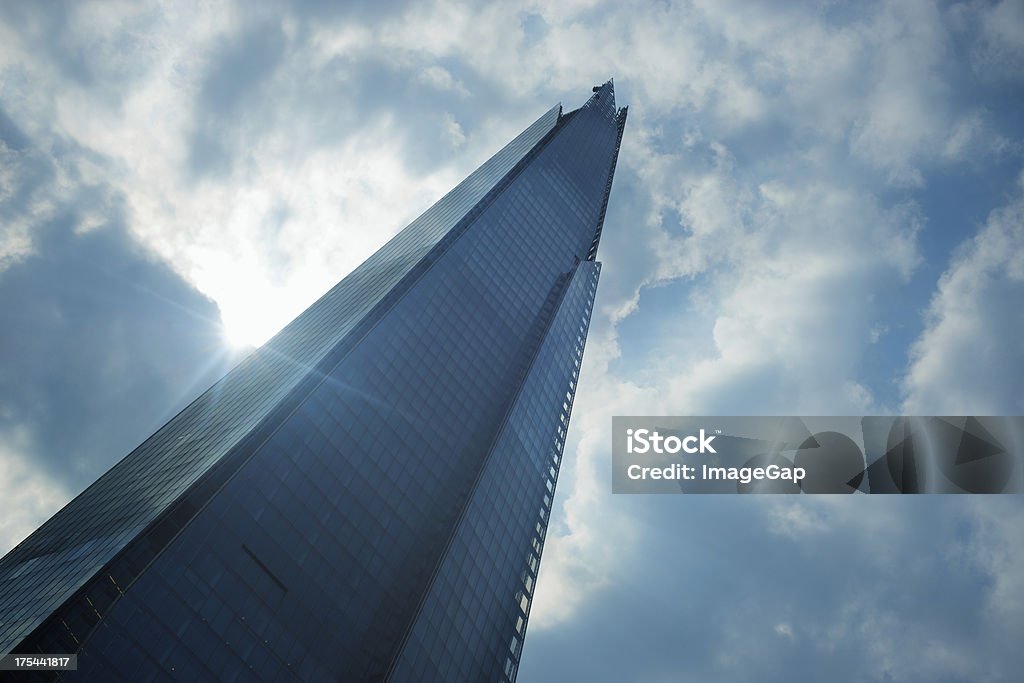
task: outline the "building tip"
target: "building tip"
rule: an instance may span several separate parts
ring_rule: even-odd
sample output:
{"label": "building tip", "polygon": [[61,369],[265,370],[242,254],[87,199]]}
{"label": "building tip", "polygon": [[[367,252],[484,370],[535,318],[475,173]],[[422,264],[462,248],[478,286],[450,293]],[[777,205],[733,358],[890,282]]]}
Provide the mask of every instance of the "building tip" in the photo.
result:
{"label": "building tip", "polygon": [[610,96],[610,101],[613,108],[615,107],[615,100],[614,79],[610,77],[605,83],[593,86],[592,89],[593,94],[592,99],[599,100],[606,94]]}

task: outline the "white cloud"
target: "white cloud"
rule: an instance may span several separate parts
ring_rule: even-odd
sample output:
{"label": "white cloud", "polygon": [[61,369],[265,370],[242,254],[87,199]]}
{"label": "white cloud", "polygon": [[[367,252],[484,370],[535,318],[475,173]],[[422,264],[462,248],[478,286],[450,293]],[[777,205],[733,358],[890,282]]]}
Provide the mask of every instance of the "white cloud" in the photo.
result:
{"label": "white cloud", "polygon": [[950,10],[952,23],[957,30],[969,34],[976,31],[970,52],[972,66],[980,78],[997,82],[1020,81],[1024,72],[1024,6],[1013,0],[1002,0],[994,3],[975,1],[957,3]]}
{"label": "white cloud", "polygon": [[4,511],[0,518],[0,557],[33,531],[49,516],[67,502],[69,497],[64,488],[41,472],[26,456],[32,451],[30,438],[26,430],[18,428],[0,434],[0,498],[3,502]]}
{"label": "white cloud", "polygon": [[[581,375],[573,412],[573,432],[580,436],[577,443],[568,443],[555,504],[559,514],[552,516],[558,520],[549,530],[538,581],[537,593],[531,612],[531,629],[542,631],[571,619],[590,596],[610,585],[617,570],[621,553],[630,551],[635,533],[621,496],[609,500],[608,482],[610,467],[610,457],[605,447],[611,440],[611,416],[627,413],[650,400],[645,390],[620,383],[608,384],[608,378],[593,364],[594,358],[590,357]],[[588,356],[607,356],[609,340],[592,339],[588,343]]]}
{"label": "white cloud", "polygon": [[1018,387],[1005,378],[1019,376],[1024,370],[1024,353],[1020,341],[1024,334],[1024,322],[1020,314],[1024,293],[1024,176],[1020,176],[1020,186],[1009,204],[992,212],[979,232],[958,248],[948,269],[942,276],[928,310],[925,329],[910,351],[910,366],[903,381],[905,414],[1019,414],[1024,411],[1024,401]]}
{"label": "white cloud", "polygon": [[438,89],[452,92],[461,96],[468,96],[469,93],[464,84],[454,78],[449,71],[437,65],[431,65],[420,72],[418,79],[422,82]]}
{"label": "white cloud", "polygon": [[877,37],[867,46],[877,51],[878,57],[863,64],[872,72],[865,99],[867,107],[855,125],[851,143],[853,153],[886,172],[893,184],[916,186],[923,184],[921,172],[913,162],[941,140],[948,125],[943,116],[947,107],[942,69],[948,46],[948,38],[938,9],[930,3],[889,3],[871,26]]}
{"label": "white cloud", "polygon": [[871,344],[877,344],[889,331],[888,326],[879,324],[871,327],[868,333],[868,338]]}
{"label": "white cloud", "polygon": [[802,500],[792,501],[781,501],[768,505],[769,532],[795,539],[804,538],[811,534],[829,531],[828,517],[823,509],[807,504],[802,504]]}
{"label": "white cloud", "polygon": [[1005,634],[1009,638],[1024,631],[1024,541],[1020,532],[1024,521],[1024,509],[1013,500],[1007,499],[998,502],[987,500],[974,501],[971,512],[971,519],[975,530],[969,546],[963,550],[968,561],[981,569],[992,581],[991,588],[987,595],[986,605],[989,617],[994,621],[995,632]]}
{"label": "white cloud", "polygon": [[[58,157],[48,152],[27,145],[20,149],[13,149],[0,138],[0,274],[8,267],[35,252],[34,237],[41,226],[56,219],[66,207],[76,199],[77,180],[82,176],[84,163],[66,156]],[[103,222],[103,217],[83,206],[74,229],[83,232]]]}
{"label": "white cloud", "polygon": [[915,242],[919,219],[913,207],[882,208],[871,195],[812,181],[790,184],[777,180],[755,192],[719,169],[693,183],[680,205],[681,220],[692,232],[684,237],[664,237],[659,278],[710,274],[699,288],[706,309],[713,311],[712,346],[698,361],[678,366],[673,358],[651,359],[665,377],[686,376],[688,381],[664,387],[679,412],[713,412],[856,413],[872,406],[872,399],[856,381],[857,365],[869,342],[862,331],[871,327],[877,300],[909,276],[918,260]]}
{"label": "white cloud", "polygon": [[447,140],[453,149],[457,149],[463,146],[466,141],[466,136],[464,131],[458,121],[450,113],[446,113],[443,118],[444,133]]}
{"label": "white cloud", "polygon": [[787,623],[781,622],[776,624],[773,630],[779,636],[793,641],[795,637],[792,627]]}

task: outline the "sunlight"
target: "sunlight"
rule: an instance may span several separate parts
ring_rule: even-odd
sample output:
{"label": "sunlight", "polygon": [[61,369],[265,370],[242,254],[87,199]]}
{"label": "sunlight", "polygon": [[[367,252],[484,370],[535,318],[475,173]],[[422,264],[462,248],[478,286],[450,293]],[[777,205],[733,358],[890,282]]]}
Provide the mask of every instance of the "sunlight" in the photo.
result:
{"label": "sunlight", "polygon": [[249,347],[259,347],[273,336],[287,321],[280,321],[280,315],[275,315],[253,302],[239,307],[222,308],[222,319],[225,341],[232,349],[241,349]]}
{"label": "sunlight", "polygon": [[[228,268],[221,259],[219,266],[206,271],[205,289],[220,307],[225,345],[235,350],[258,347],[262,345],[299,314],[329,286],[330,273],[317,272],[314,268],[302,269],[286,282],[273,282],[260,268],[247,264],[237,264]],[[214,272],[219,275],[214,278],[209,275]]]}
{"label": "sunlight", "polygon": [[294,287],[270,282],[259,269],[240,264],[232,268],[221,266],[220,277],[207,279],[207,291],[217,302],[221,312],[224,342],[234,350],[261,346],[302,310],[302,303],[307,298]]}

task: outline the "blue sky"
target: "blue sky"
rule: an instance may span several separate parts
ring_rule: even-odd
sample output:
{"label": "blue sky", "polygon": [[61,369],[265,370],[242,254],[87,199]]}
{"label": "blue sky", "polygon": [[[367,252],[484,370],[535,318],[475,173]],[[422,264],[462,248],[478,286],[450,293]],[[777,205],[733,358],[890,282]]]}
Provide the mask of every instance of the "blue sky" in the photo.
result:
{"label": "blue sky", "polygon": [[301,2],[272,3],[7,3],[0,8],[0,469],[0,550],[6,550],[121,457],[254,344],[295,315],[554,102],[574,107],[610,75],[630,113],[601,250],[605,265],[520,680],[678,680],[1004,681],[1024,666],[1024,508],[1016,497],[816,499],[613,497],[610,493],[611,414],[1022,414],[1024,363],[1024,4],[1017,2],[567,2]]}

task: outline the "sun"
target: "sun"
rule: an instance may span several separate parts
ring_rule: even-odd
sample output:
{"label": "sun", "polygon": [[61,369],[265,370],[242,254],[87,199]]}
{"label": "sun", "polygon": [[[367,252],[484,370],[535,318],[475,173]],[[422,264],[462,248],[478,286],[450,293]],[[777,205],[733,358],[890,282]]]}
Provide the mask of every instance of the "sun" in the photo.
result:
{"label": "sun", "polygon": [[222,312],[223,335],[227,345],[236,350],[259,347],[272,337],[279,329],[281,325],[271,321],[265,313],[246,307],[250,310],[235,310],[229,315],[227,311]]}
{"label": "sun", "polygon": [[226,288],[218,299],[225,343],[235,350],[260,347],[282,328],[294,315],[293,306],[287,306],[285,292],[266,283],[259,283],[253,280],[245,280],[243,286]]}
{"label": "sun", "polygon": [[265,269],[254,259],[239,258],[233,264],[229,257],[219,254],[215,257],[208,256],[205,265],[196,281],[199,288],[216,302],[220,311],[222,334],[224,345],[233,350],[242,350],[260,347],[304,309],[303,303],[314,300],[323,285],[308,268],[300,268],[286,277],[269,277]]}

